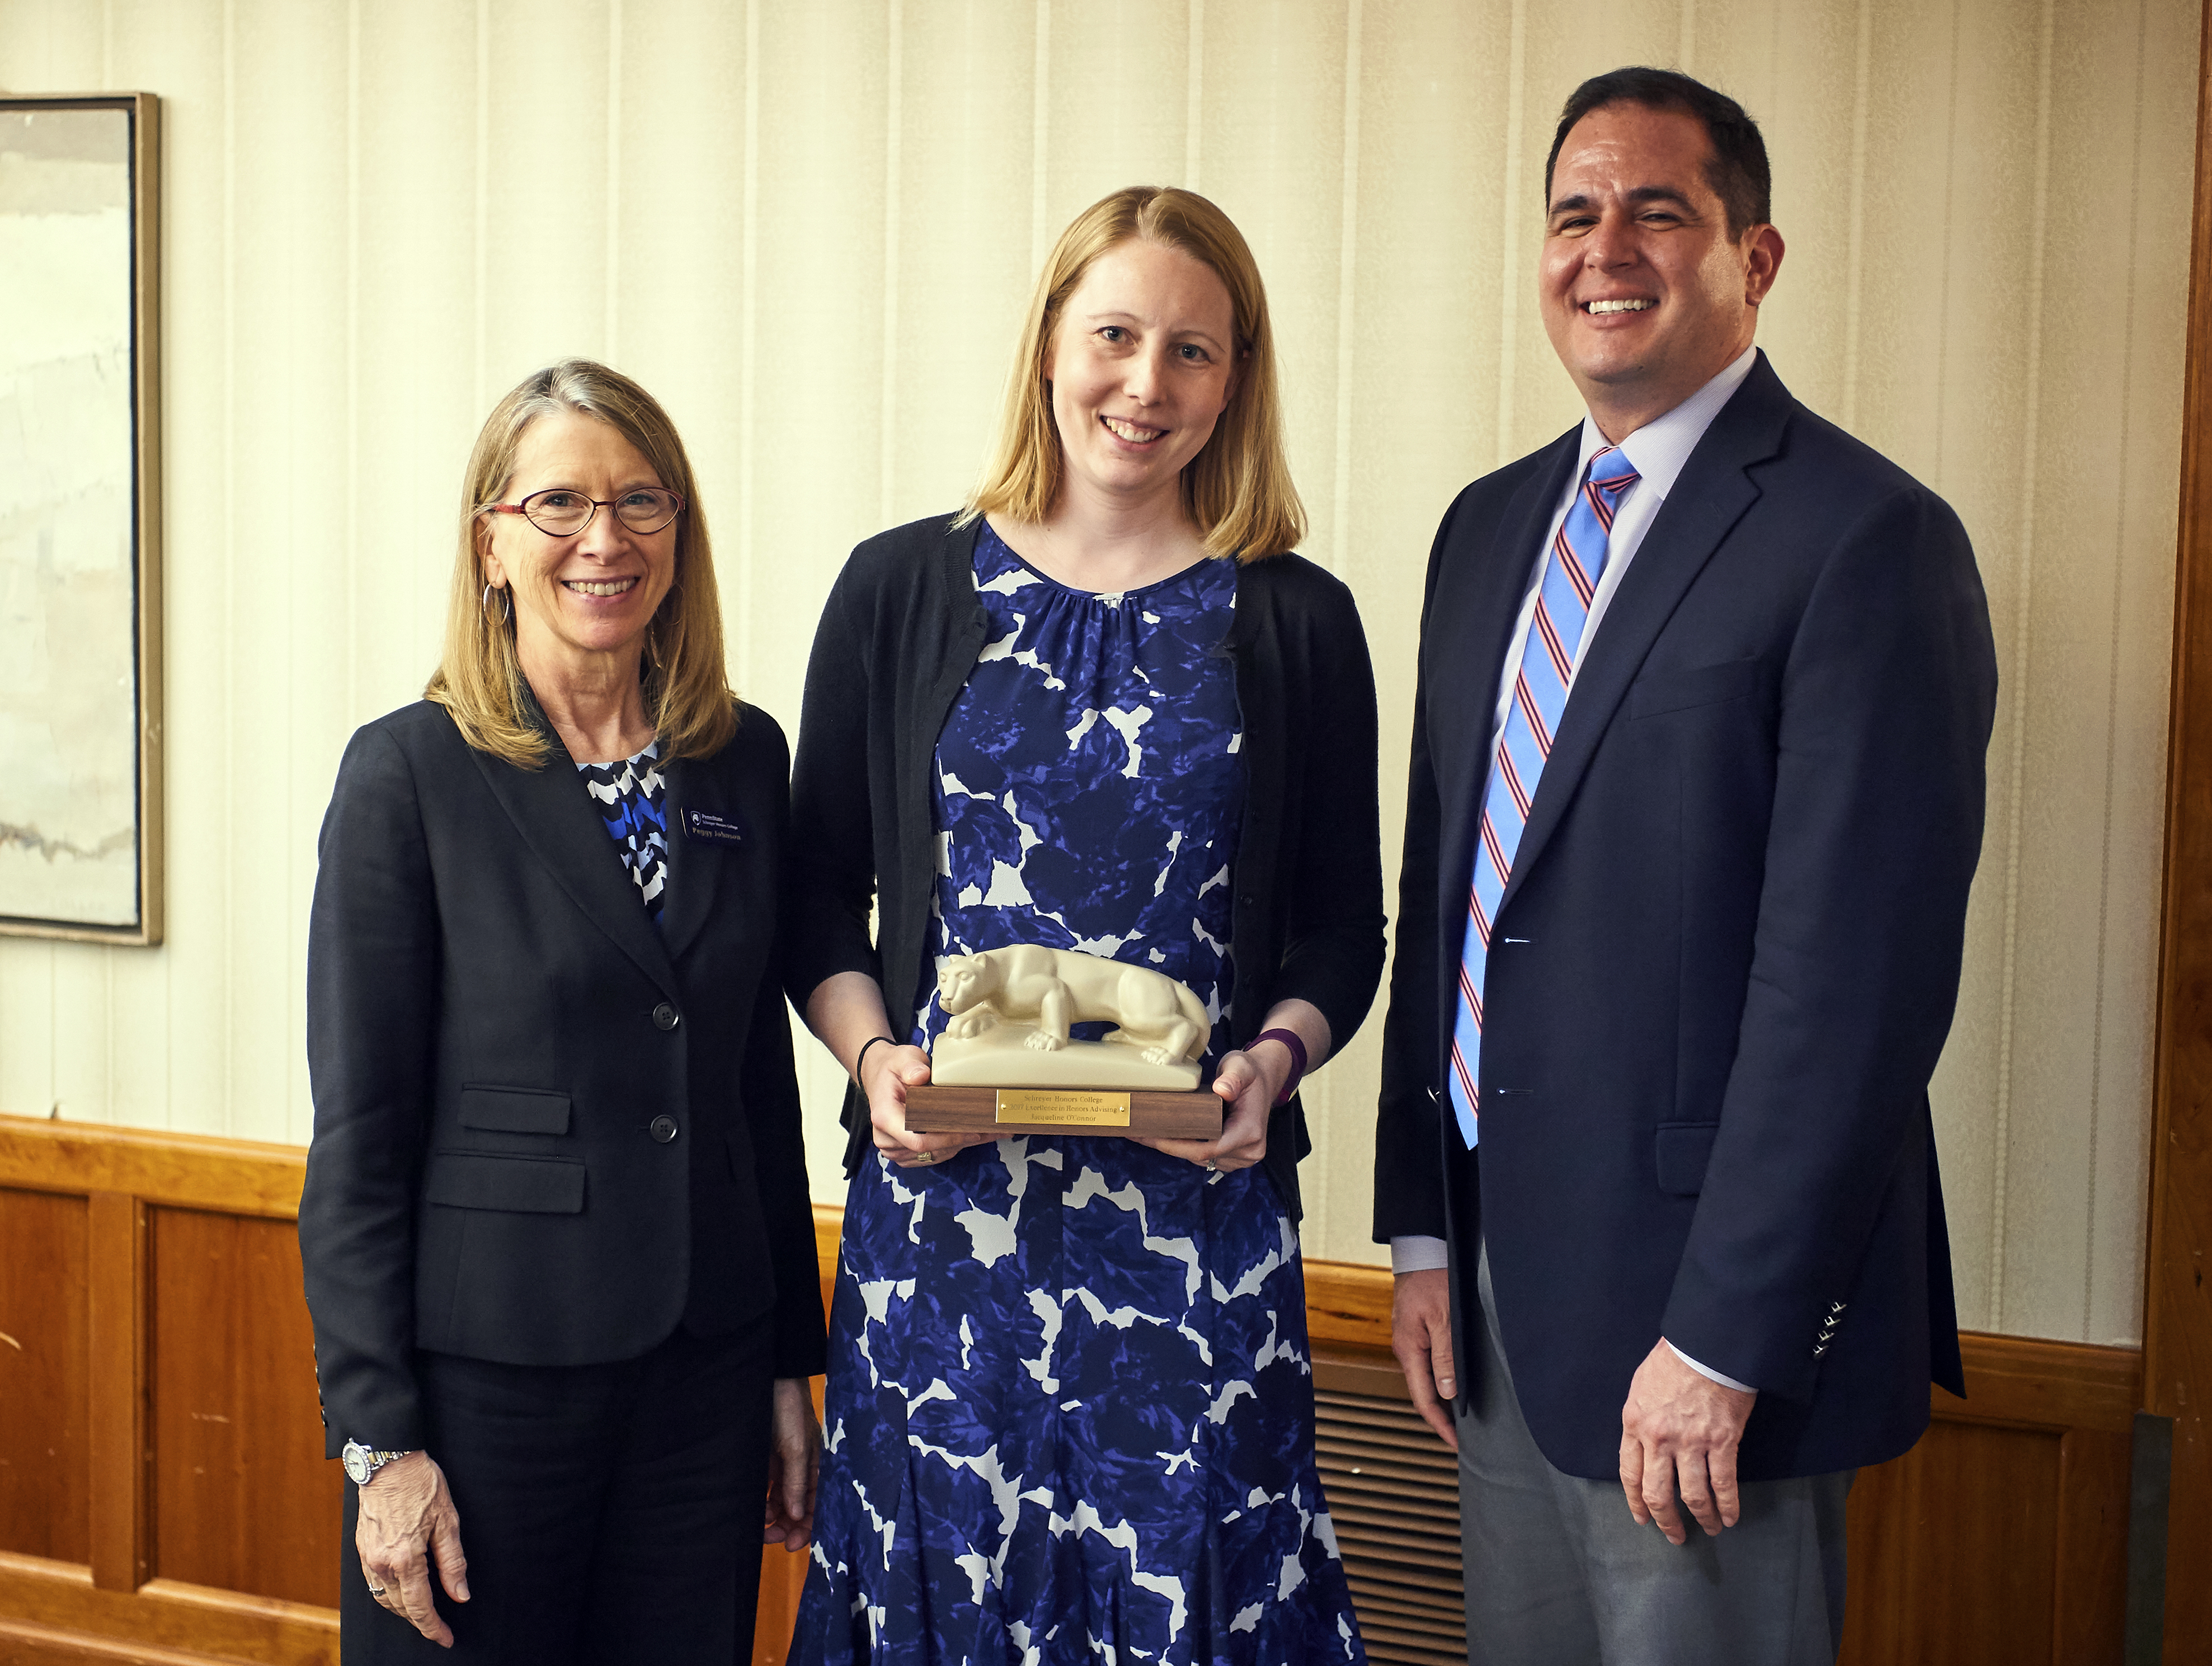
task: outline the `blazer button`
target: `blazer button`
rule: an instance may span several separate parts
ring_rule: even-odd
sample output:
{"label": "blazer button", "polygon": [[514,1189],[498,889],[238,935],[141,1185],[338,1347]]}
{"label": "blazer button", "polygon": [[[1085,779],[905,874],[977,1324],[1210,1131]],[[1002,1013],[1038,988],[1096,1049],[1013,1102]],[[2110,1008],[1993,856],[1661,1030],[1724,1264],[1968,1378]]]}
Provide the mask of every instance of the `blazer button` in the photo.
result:
{"label": "blazer button", "polygon": [[664,1115],[655,1118],[649,1126],[649,1131],[654,1140],[664,1145],[673,1141],[678,1131],[677,1122],[671,1117]]}
{"label": "blazer button", "polygon": [[664,1001],[653,1009],[651,1016],[655,1025],[663,1031],[673,1031],[679,1025],[679,1015],[672,1004]]}

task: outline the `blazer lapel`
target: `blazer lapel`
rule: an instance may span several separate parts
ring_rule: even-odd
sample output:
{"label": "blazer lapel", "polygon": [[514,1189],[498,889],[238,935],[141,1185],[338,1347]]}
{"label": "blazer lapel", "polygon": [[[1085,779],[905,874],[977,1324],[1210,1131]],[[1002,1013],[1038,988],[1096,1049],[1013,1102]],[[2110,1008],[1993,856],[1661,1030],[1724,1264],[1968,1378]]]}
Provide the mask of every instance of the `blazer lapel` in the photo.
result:
{"label": "blazer lapel", "polygon": [[[1442,806],[1440,896],[1443,919],[1454,919],[1464,909],[1487,773],[1497,700],[1515,622],[1528,591],[1539,548],[1579,452],[1579,424],[1555,442],[1548,457],[1508,500],[1484,556],[1444,599],[1443,578],[1426,635],[1437,654],[1426,666],[1431,758]],[[1448,931],[1444,975],[1451,989],[1456,989],[1457,937]]]}
{"label": "blazer lapel", "polygon": [[[698,759],[679,759],[669,767],[664,797],[667,815],[668,887],[659,932],[671,962],[679,958],[698,934],[712,911],[717,883],[726,865],[733,860],[742,860],[747,853],[743,846],[730,847],[689,836],[684,823],[684,812],[692,809],[729,820],[730,812],[720,793],[714,773]],[[742,830],[748,842],[759,837],[764,830],[746,827]]]}
{"label": "blazer lapel", "polygon": [[552,738],[553,755],[542,768],[529,771],[471,749],[472,757],[524,842],[586,915],[672,996],[679,994],[671,958],[584,787],[565,748]]}
{"label": "blazer lapel", "polygon": [[1631,683],[1678,604],[1725,537],[1760,494],[1747,471],[1777,453],[1791,401],[1762,354],[1745,382],[1706,430],[1634,556],[1577,674],[1500,901],[1501,915],[1552,836]]}

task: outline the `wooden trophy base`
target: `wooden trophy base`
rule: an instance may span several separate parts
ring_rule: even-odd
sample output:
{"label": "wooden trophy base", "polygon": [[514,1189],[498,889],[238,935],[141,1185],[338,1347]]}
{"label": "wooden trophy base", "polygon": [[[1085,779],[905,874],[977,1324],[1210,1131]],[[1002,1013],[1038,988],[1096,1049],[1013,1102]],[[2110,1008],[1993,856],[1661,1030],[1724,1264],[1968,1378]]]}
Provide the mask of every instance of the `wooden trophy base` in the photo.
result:
{"label": "wooden trophy base", "polygon": [[908,1087],[906,1123],[909,1131],[929,1134],[986,1132],[1001,1135],[1074,1134],[1214,1140],[1221,1135],[1224,1103],[1212,1092],[1057,1087],[1003,1087],[926,1085]]}

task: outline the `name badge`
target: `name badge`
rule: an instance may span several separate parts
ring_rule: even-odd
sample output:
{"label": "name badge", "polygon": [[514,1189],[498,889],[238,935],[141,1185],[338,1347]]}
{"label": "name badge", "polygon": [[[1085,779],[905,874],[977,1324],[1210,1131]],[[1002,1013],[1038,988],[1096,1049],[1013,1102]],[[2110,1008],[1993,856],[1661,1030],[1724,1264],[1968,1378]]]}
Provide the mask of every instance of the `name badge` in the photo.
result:
{"label": "name badge", "polygon": [[733,820],[697,810],[685,809],[682,813],[682,824],[688,837],[712,843],[738,845],[744,842],[745,836],[743,827]]}

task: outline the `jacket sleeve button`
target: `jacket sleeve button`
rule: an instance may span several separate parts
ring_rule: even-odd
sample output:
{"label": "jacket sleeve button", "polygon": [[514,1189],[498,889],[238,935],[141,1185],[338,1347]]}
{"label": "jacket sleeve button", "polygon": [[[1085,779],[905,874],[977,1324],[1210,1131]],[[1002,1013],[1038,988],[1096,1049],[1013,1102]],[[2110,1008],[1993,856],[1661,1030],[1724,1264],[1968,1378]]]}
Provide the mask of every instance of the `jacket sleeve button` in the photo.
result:
{"label": "jacket sleeve button", "polygon": [[678,1133],[678,1126],[673,1118],[664,1115],[655,1118],[649,1126],[649,1132],[654,1140],[664,1145],[673,1141]]}
{"label": "jacket sleeve button", "polygon": [[651,1017],[655,1025],[663,1031],[673,1031],[679,1024],[679,1015],[672,1003],[663,1001],[653,1008]]}

